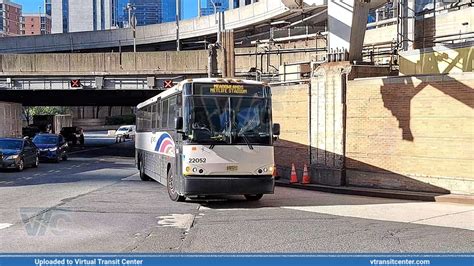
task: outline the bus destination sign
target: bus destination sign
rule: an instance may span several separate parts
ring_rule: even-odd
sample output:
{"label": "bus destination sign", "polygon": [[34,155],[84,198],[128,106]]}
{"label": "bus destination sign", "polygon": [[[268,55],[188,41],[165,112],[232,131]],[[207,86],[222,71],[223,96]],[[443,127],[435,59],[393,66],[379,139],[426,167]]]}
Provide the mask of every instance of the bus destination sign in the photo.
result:
{"label": "bus destination sign", "polygon": [[253,96],[262,97],[266,95],[265,90],[266,92],[266,87],[261,85],[247,84],[218,83],[195,83],[193,91],[195,95],[232,95],[249,96]]}
{"label": "bus destination sign", "polygon": [[213,84],[213,85],[210,89],[210,93],[213,94],[246,94],[249,92],[248,91],[245,87],[244,89],[244,85],[238,84]]}

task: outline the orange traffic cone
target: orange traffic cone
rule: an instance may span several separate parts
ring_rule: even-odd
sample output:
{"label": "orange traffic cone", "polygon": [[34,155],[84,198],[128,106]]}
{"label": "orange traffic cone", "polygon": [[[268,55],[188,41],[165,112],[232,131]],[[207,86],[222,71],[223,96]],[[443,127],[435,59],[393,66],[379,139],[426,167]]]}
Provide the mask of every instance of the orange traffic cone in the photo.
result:
{"label": "orange traffic cone", "polygon": [[298,180],[295,168],[295,166],[292,162],[292,168],[291,172],[290,183],[298,183]]}
{"label": "orange traffic cone", "polygon": [[311,182],[310,175],[309,177],[307,166],[305,163],[304,168],[303,177],[302,184],[310,184]]}

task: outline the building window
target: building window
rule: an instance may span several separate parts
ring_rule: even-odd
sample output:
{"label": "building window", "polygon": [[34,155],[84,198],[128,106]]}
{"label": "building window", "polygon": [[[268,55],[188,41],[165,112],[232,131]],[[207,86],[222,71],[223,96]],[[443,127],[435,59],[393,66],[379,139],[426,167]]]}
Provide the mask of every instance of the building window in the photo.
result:
{"label": "building window", "polygon": [[101,29],[104,30],[105,30],[105,7],[104,0],[101,0],[101,18],[100,16],[101,24]]}
{"label": "building window", "polygon": [[69,18],[69,0],[62,0],[62,11],[63,29],[63,33],[65,33],[69,32],[69,24],[68,26]]}
{"label": "building window", "polygon": [[97,29],[97,0],[93,0],[93,30],[96,31]]}

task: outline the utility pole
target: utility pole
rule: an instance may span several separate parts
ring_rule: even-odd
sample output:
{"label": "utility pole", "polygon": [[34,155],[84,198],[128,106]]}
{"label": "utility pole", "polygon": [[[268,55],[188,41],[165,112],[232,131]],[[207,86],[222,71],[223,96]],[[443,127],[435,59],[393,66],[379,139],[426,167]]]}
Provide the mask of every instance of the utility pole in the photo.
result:
{"label": "utility pole", "polygon": [[176,0],[176,41],[177,51],[179,51],[181,50],[180,39],[180,27],[179,22],[181,17],[180,14],[180,10],[181,6],[180,4],[180,0]]}

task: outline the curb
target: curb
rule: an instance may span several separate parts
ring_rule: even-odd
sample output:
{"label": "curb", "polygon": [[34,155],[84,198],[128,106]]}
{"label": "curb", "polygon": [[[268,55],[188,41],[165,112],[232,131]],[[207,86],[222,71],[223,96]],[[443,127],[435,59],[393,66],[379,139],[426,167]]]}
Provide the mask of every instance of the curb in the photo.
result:
{"label": "curb", "polygon": [[339,194],[353,195],[373,197],[389,198],[393,199],[412,200],[432,202],[445,202],[467,204],[474,204],[474,196],[466,195],[445,194],[424,192],[402,191],[398,190],[382,189],[344,186],[338,187],[313,184],[303,185],[298,183],[294,184],[290,184],[287,182],[278,181],[274,182],[277,186],[325,192]]}

